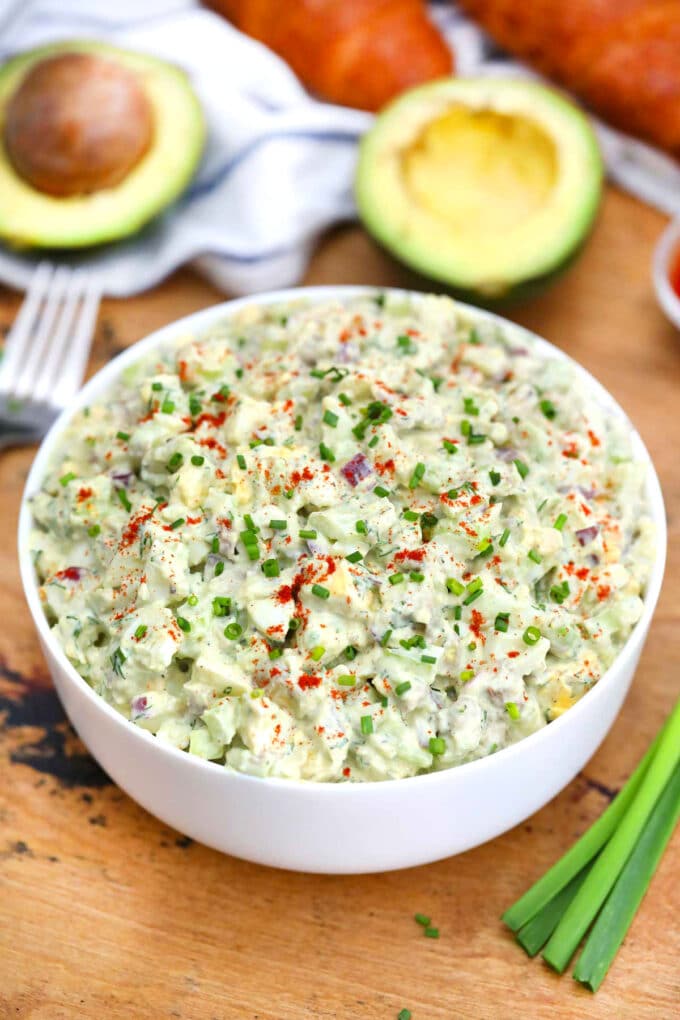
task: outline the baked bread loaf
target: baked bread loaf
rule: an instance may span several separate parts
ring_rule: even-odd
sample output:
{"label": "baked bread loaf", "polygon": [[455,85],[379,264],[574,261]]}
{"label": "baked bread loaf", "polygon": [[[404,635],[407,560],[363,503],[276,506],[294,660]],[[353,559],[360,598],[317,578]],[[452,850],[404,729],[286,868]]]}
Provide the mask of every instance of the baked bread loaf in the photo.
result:
{"label": "baked bread loaf", "polygon": [[623,131],[640,137],[680,158],[680,0],[529,0],[460,0],[460,6],[478,22],[501,47],[575,93],[596,113]]}
{"label": "baked bread loaf", "polygon": [[231,20],[240,30],[264,43],[285,59],[309,89],[331,102],[375,111],[407,87],[452,73],[453,61],[451,51],[435,26],[428,18],[423,0],[209,0],[210,6]]}

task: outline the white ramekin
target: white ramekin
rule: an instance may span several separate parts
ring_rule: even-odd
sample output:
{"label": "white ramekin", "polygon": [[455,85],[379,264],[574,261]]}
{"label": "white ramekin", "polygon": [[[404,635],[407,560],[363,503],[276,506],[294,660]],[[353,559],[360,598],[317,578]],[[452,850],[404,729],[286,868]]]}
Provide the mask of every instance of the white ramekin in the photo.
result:
{"label": "white ramekin", "polygon": [[[606,735],[626,696],[646,637],[662,583],[666,551],[666,527],[663,499],[656,473],[640,437],[630,425],[635,454],[649,465],[647,491],[657,534],[657,554],[645,598],[644,612],[618,657],[599,683],[565,714],[533,735],[491,756],[448,770],[406,779],[364,784],[329,784],[253,777],[231,771],[166,745],[129,722],[97,695],[77,673],[50,631],[42,609],[29,550],[31,520],[30,495],[39,488],[50,459],[73,412],[99,398],[128,364],[180,334],[203,330],[251,302],[270,303],[305,297],[317,300],[376,292],[376,287],[318,287],[275,292],[228,302],[189,316],[154,333],[112,361],[89,382],[44,438],[27,480],[19,521],[19,559],[25,594],[54,683],[71,722],[98,762],[121,788],[163,822],[216,849],[252,861],[283,868],[322,873],[356,873],[382,871],[426,863],[467,850],[497,836],[525,819],[557,794],[586,763]],[[571,362],[596,401],[617,416],[626,416],[610,395],[586,370]],[[568,360],[567,356],[539,337],[540,346],[553,356]],[[469,309],[481,318],[502,321],[487,312]],[[521,338],[526,332],[506,322]]]}
{"label": "white ramekin", "polygon": [[680,330],[680,297],[675,293],[670,281],[670,275],[673,257],[680,257],[680,217],[669,223],[659,239],[655,247],[652,267],[653,282],[658,300],[668,319]]}

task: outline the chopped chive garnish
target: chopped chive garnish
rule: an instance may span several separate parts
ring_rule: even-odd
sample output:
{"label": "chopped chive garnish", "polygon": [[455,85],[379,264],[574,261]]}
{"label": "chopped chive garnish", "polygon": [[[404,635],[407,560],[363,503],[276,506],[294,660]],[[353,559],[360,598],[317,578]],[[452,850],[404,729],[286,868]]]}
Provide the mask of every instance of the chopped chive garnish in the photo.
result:
{"label": "chopped chive garnish", "polygon": [[337,683],[342,686],[355,686],[356,682],[356,676],[348,674],[343,674],[345,675],[340,675],[337,679]]}
{"label": "chopped chive garnish", "polygon": [[464,585],[461,582],[454,578],[447,578],[445,583],[448,590],[451,594],[458,595],[462,594],[465,589]]}
{"label": "chopped chive garnish", "polygon": [[294,491],[295,490],[291,489],[285,491],[284,494],[287,499],[292,499],[294,495]]}
{"label": "chopped chive garnish", "polygon": [[243,518],[248,530],[254,533],[258,533],[259,529],[255,524],[252,517],[249,513],[245,513]]}
{"label": "chopped chive garnish", "polygon": [[318,536],[318,532],[313,529],[299,529],[299,537],[308,540],[315,540]]}
{"label": "chopped chive garnish", "polygon": [[569,595],[570,593],[569,583],[566,580],[558,584],[553,585],[550,589],[550,596],[551,600],[561,605]]}
{"label": "chopped chive garnish", "polygon": [[402,1008],[397,1016],[397,1020],[412,1020],[412,1014],[410,1010],[406,1008]]}
{"label": "chopped chive garnish", "polygon": [[338,415],[328,409],[324,411],[322,420],[326,424],[333,428],[337,426],[339,420]]}
{"label": "chopped chive garnish", "polygon": [[204,464],[205,460],[204,456],[200,455],[192,455],[191,460],[192,465],[197,466],[201,466]]}
{"label": "chopped chive garnish", "polygon": [[379,436],[377,434],[373,436],[373,437],[369,442],[368,444],[369,448],[373,448],[378,445],[379,440]]}
{"label": "chopped chive garnish", "polygon": [[431,737],[429,740],[429,747],[430,753],[436,756],[439,756],[444,754],[446,750],[446,743],[443,737]]}
{"label": "chopped chive garnish", "polygon": [[236,640],[242,633],[243,628],[237,622],[232,622],[225,627],[224,631],[224,635],[230,640]]}
{"label": "chopped chive garnish", "polygon": [[505,707],[507,714],[514,722],[520,718],[520,712],[519,708],[515,702],[505,702]]}
{"label": "chopped chive garnish", "polygon": [[540,409],[547,419],[552,420],[557,416],[557,409],[551,401],[547,399],[542,399],[539,404]]}
{"label": "chopped chive garnish", "polygon": [[[456,605],[454,609],[454,619],[459,620],[461,620],[462,616],[462,608],[460,605]],[[458,631],[455,632],[459,633]]]}
{"label": "chopped chive garnish", "polygon": [[410,571],[409,576],[410,580],[416,583],[421,583],[424,581],[425,577],[424,573],[417,571]]}
{"label": "chopped chive garnish", "polygon": [[245,456],[241,454],[237,454],[237,461],[238,465],[241,470],[246,470],[247,464]]}
{"label": "chopped chive garnish", "polygon": [[161,382],[153,382],[151,386],[152,391],[158,392],[162,390],[163,387]]}
{"label": "chopped chive garnish", "polygon": [[492,485],[496,486],[500,483],[501,479],[501,474],[494,470],[489,471],[489,477]]}
{"label": "chopped chive garnish", "polygon": [[211,552],[216,555],[219,551],[219,537],[216,535],[214,535],[211,540]]}
{"label": "chopped chive garnish", "polygon": [[126,432],[122,431],[118,431],[115,437],[124,442],[127,442],[130,438],[130,434]]}
{"label": "chopped chive garnish", "polygon": [[177,624],[182,631],[186,633],[190,632],[191,628],[191,623],[185,618],[177,615],[176,620]]}
{"label": "chopped chive garnish", "polygon": [[503,532],[499,544],[502,547],[504,547],[508,540],[510,536],[510,531],[507,527]]}
{"label": "chopped chive garnish", "polygon": [[118,676],[122,677],[124,676],[122,667],[126,660],[126,657],[121,648],[117,647],[110,657],[111,664],[114,671]]}
{"label": "chopped chive garnish", "polygon": [[273,519],[269,521],[269,527],[273,530],[286,530],[287,526],[286,520],[280,519]]}
{"label": "chopped chive garnish", "polygon": [[232,601],[230,597],[220,596],[215,596],[212,601],[212,612],[214,616],[219,617],[227,616],[231,610]]}
{"label": "chopped chive garnish", "polygon": [[324,655],[326,650],[324,646],[319,645],[314,647],[310,650],[310,657],[315,661],[320,661]]}
{"label": "chopped chive garnish", "polygon": [[271,578],[278,577],[280,574],[280,567],[277,559],[271,558],[263,562],[261,566],[262,571],[266,577]]}
{"label": "chopped chive garnish", "polygon": [[501,632],[507,632],[509,624],[509,612],[502,612],[497,614],[494,623],[494,630]]}
{"label": "chopped chive garnish", "polygon": [[477,577],[467,584],[465,589],[468,593],[472,593],[476,592],[482,588],[483,583],[481,578]]}
{"label": "chopped chive garnish", "polygon": [[382,647],[387,647],[391,636],[393,632],[392,629],[388,629],[384,634],[381,639],[380,643]]}
{"label": "chopped chive garnish", "polygon": [[412,686],[410,681],[403,681],[397,685],[395,689],[395,693],[397,696],[401,696],[406,693],[410,690]]}
{"label": "chopped chive garnish", "polygon": [[170,524],[170,528],[174,531],[186,523],[185,518],[178,518]]}
{"label": "chopped chive garnish", "polygon": [[463,605],[467,606],[471,604],[483,595],[483,589],[479,588],[468,595],[463,601]]}
{"label": "chopped chive garnish", "polygon": [[363,554],[357,550],[346,556],[346,558],[349,562],[354,564],[358,562],[363,559]]}
{"label": "chopped chive garnish", "polygon": [[219,561],[215,564],[214,571],[214,576],[217,577],[221,575],[225,569],[225,565],[223,561]]}
{"label": "chopped chive garnish", "polygon": [[355,529],[357,533],[361,534],[366,535],[368,531],[366,523],[364,520],[358,520],[355,525]]}
{"label": "chopped chive garnish", "polygon": [[59,481],[62,487],[64,487],[71,481],[76,479],[76,474],[72,472],[69,472],[60,477]]}
{"label": "chopped chive garnish", "polygon": [[534,563],[539,564],[542,562],[542,557],[540,553],[536,550],[532,548],[528,553],[528,558],[532,560]]}
{"label": "chopped chive garnish", "polygon": [[384,498],[389,496],[390,494],[389,490],[379,485],[372,490],[378,497]]}
{"label": "chopped chive garnish", "polygon": [[470,669],[466,669],[460,672],[460,678],[461,682],[466,683],[473,679],[474,675],[474,670]]}
{"label": "chopped chive garnish", "polygon": [[396,572],[388,576],[389,583],[393,586],[399,584],[404,581],[405,575],[401,572]]}
{"label": "chopped chive garnish", "polygon": [[132,505],[129,499],[125,490],[121,488],[122,489],[117,489],[118,498],[124,509],[129,513],[131,509]]}
{"label": "chopped chive garnish", "polygon": [[194,594],[192,594],[188,597],[187,601],[188,605],[192,606],[196,606],[198,603],[198,596]]}
{"label": "chopped chive garnish", "polygon": [[[227,398],[230,394],[230,387],[224,383],[212,397],[213,400],[223,400]],[[236,373],[238,377],[238,369]]]}
{"label": "chopped chive garnish", "polygon": [[416,922],[424,927],[428,927],[431,922],[431,918],[428,916],[421,913],[417,913],[413,916]]}
{"label": "chopped chive garnish", "polygon": [[411,349],[412,343],[411,337],[407,335],[399,335],[396,339],[397,346],[402,349],[408,351]]}
{"label": "chopped chive garnish", "polygon": [[425,664],[436,664],[437,660],[435,656],[427,655],[429,654],[425,654],[421,656],[420,661]]}
{"label": "chopped chive garnish", "polygon": [[513,463],[517,471],[522,479],[526,478],[529,472],[529,468],[524,462],[519,459],[514,459]]}
{"label": "chopped chive garnish", "polygon": [[415,522],[419,520],[419,514],[411,510],[406,509],[408,510],[404,510],[402,515],[407,521],[411,522]]}
{"label": "chopped chive garnish", "polygon": [[526,645],[533,646],[541,639],[541,631],[535,626],[528,626],[523,633],[523,640]]}
{"label": "chopped chive garnish", "polygon": [[269,661],[275,661],[282,657],[284,651],[280,648],[271,648],[268,654]]}
{"label": "chopped chive garnish", "polygon": [[318,598],[326,600],[330,597],[330,593],[329,589],[323,586],[318,584],[314,584],[311,589],[312,593]]}
{"label": "chopped chive garnish", "polygon": [[135,629],[134,635],[135,639],[140,640],[146,635],[147,631],[147,625],[141,624]]}
{"label": "chopped chive garnish", "polygon": [[424,463],[420,462],[416,464],[408,484],[410,489],[415,489],[420,483],[425,473],[426,467]]}
{"label": "chopped chive garnish", "polygon": [[202,408],[202,404],[200,400],[196,395],[192,394],[189,398],[189,410],[192,417],[196,417],[200,413]]}
{"label": "chopped chive garnish", "polygon": [[568,519],[566,514],[560,513],[556,519],[553,526],[556,530],[561,531],[564,527]]}
{"label": "chopped chive garnish", "polygon": [[335,455],[331,449],[322,442],[319,445],[319,453],[322,460],[329,463],[334,463],[336,459]]}
{"label": "chopped chive garnish", "polygon": [[353,646],[347,646],[344,651],[344,655],[347,661],[352,661],[356,658],[357,654],[357,649]]}
{"label": "chopped chive garnish", "polygon": [[474,416],[478,416],[479,412],[479,409],[472,397],[464,397],[463,401],[465,413]]}
{"label": "chopped chive garnish", "polygon": [[165,399],[161,406],[161,412],[165,414],[171,414],[175,409],[175,405],[173,401],[169,399]]}
{"label": "chopped chive garnish", "polygon": [[294,430],[298,432],[301,431],[303,423],[303,417],[300,413],[295,417],[294,424]]}
{"label": "chopped chive garnish", "polygon": [[352,406],[352,400],[344,393],[338,393],[338,400],[345,406]]}
{"label": "chopped chive garnish", "polygon": [[361,717],[360,722],[360,726],[362,734],[366,735],[370,735],[373,731],[373,719],[371,715],[366,715]]}
{"label": "chopped chive garnish", "polygon": [[88,535],[91,537],[96,537],[100,534],[101,530],[101,526],[98,524],[94,524],[88,528]]}
{"label": "chopped chive garnish", "polygon": [[181,452],[177,451],[170,458],[166,464],[166,470],[170,473],[175,473],[183,465],[184,458]]}
{"label": "chopped chive garnish", "polygon": [[472,426],[468,420],[465,419],[461,421],[461,434],[467,437],[471,434],[472,430]]}
{"label": "chopped chive garnish", "polygon": [[445,439],[442,442],[443,448],[450,454],[454,454],[458,452],[458,448],[456,444],[449,440]]}

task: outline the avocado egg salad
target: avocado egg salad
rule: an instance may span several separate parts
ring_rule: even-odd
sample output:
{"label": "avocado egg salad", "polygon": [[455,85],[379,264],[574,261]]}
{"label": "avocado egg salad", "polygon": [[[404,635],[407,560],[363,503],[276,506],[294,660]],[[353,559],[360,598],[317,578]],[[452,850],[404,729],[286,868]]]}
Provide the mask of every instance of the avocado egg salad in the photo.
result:
{"label": "avocado egg salad", "polygon": [[547,725],[587,693],[613,661],[640,615],[655,539],[644,496],[645,466],[634,459],[626,420],[602,407],[569,362],[549,354],[525,332],[442,298],[394,294],[243,307],[202,335],[185,336],[125,369],[106,394],[75,414],[33,501],[32,551],[47,619],[69,660],[96,692],[126,718],[177,748],[248,774],[332,782],[396,779],[447,768],[489,755]]}

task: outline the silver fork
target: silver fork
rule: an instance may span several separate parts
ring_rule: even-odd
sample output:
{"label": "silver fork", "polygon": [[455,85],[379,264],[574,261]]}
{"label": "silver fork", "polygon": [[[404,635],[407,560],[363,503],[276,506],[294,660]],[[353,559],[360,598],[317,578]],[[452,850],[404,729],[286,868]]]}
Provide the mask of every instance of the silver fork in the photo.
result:
{"label": "silver fork", "polygon": [[0,448],[39,441],[61,411],[67,406],[81,385],[85,372],[101,296],[101,289],[95,275],[86,270],[55,266],[41,261],[34,272],[23,303],[7,337],[0,369]]}

